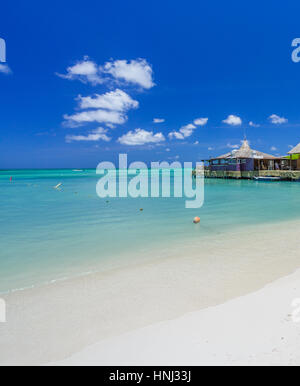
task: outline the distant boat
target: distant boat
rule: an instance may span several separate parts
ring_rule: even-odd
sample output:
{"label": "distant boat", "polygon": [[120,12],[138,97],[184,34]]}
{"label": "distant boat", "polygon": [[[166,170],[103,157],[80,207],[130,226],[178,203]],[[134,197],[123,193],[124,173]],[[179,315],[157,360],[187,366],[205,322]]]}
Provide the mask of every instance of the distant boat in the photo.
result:
{"label": "distant boat", "polygon": [[84,171],[79,169],[75,169],[71,171],[77,172],[81,172]]}
{"label": "distant boat", "polygon": [[280,181],[281,179],[280,177],[276,177],[267,176],[263,177],[255,177],[253,178],[257,181]]}

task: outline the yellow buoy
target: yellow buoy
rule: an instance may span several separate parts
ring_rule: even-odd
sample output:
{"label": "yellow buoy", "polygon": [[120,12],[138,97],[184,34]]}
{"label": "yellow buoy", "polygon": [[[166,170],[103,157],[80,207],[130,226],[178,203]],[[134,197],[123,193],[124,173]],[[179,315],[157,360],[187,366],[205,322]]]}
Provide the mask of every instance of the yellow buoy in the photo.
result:
{"label": "yellow buoy", "polygon": [[201,221],[200,217],[195,217],[193,221],[195,224],[201,223],[199,222]]}

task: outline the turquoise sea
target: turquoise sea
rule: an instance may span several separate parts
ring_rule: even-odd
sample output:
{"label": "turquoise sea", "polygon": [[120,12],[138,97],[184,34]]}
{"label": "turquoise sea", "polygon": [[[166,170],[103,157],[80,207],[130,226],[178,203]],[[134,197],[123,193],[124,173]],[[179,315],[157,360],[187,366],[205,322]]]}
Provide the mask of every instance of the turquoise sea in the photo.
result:
{"label": "turquoise sea", "polygon": [[[189,243],[201,242],[202,238],[228,232],[228,238],[234,229],[252,225],[265,223],[268,227],[274,222],[300,218],[300,184],[295,182],[274,182],[270,183],[247,181],[207,179],[205,183],[205,203],[201,209],[185,209],[185,198],[116,198],[100,199],[96,194],[96,184],[99,178],[93,170],[74,171],[70,170],[12,170],[0,172],[0,293],[34,286],[48,282],[122,266],[145,259],[158,259],[168,255],[174,250],[184,249]],[[192,224],[194,216],[201,216],[201,225]],[[56,191],[53,187],[62,182],[61,189]]]}

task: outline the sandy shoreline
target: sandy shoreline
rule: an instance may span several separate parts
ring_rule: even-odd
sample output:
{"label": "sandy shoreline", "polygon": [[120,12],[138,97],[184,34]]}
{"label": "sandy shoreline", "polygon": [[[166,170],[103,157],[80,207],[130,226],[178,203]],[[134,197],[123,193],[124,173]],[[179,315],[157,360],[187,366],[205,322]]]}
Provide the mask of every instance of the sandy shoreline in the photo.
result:
{"label": "sandy shoreline", "polygon": [[[272,283],[259,291],[233,300],[220,305],[189,314],[175,320],[163,322],[116,337],[105,340],[88,348],[66,360],[54,364],[67,366],[86,365],[94,366],[101,365],[131,366],[160,365],[166,366],[179,365],[281,365],[300,365],[300,269],[296,273]],[[296,298],[298,306],[292,306]]]}
{"label": "sandy shoreline", "polygon": [[[120,336],[120,345],[124,334],[139,330],[152,325],[165,321],[178,319],[191,312],[207,312],[215,306],[258,290],[277,279],[295,272],[300,266],[298,241],[300,225],[298,221],[287,223],[256,227],[233,232],[230,238],[223,236],[218,237],[206,244],[186,246],[175,257],[136,264],[128,268],[116,269],[106,273],[90,275],[34,289],[22,291],[3,296],[7,303],[7,324],[0,324],[0,365],[9,364],[44,364],[61,361],[81,351],[97,342],[105,348],[98,353],[113,351],[115,337]],[[122,363],[122,359],[112,354],[108,358],[114,364]],[[186,364],[192,364],[192,357],[186,355]],[[178,330],[178,341],[186,335]],[[87,364],[91,359],[86,360],[83,353],[82,364]],[[225,314],[218,318],[225,319],[229,315],[225,309]],[[151,356],[142,357],[151,362]],[[102,365],[102,357],[100,353],[98,359]],[[255,332],[259,336],[265,333]],[[189,347],[184,352],[188,353]]]}

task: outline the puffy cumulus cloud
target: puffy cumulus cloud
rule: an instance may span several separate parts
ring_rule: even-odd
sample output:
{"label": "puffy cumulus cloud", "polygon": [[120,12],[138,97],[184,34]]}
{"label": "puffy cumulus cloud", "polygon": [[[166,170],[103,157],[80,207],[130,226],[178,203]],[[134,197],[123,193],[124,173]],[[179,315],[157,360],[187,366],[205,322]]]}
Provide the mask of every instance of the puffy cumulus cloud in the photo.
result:
{"label": "puffy cumulus cloud", "polygon": [[192,124],[190,124],[183,126],[180,130],[179,129],[180,133],[182,133],[185,138],[190,136],[194,133],[193,132],[196,128],[196,126]]}
{"label": "puffy cumulus cloud", "polygon": [[260,125],[255,123],[252,121],[250,121],[249,124],[249,126],[257,128],[261,126]]}
{"label": "puffy cumulus cloud", "polygon": [[100,66],[95,62],[86,56],[83,60],[77,61],[74,65],[67,68],[66,74],[61,74],[57,73],[57,75],[64,79],[73,80],[78,80],[84,83],[91,83],[92,85],[96,85],[104,83],[114,84],[116,82],[123,82],[127,84],[133,84],[145,89],[150,89],[155,85],[153,79],[153,71],[151,66],[146,59],[123,60],[107,61],[104,65]]}
{"label": "puffy cumulus cloud", "polygon": [[126,145],[134,146],[147,144],[158,143],[165,141],[165,136],[161,133],[154,134],[153,132],[144,130],[142,129],[137,129],[133,131],[130,131],[119,138],[118,141],[120,143]]}
{"label": "puffy cumulus cloud", "polygon": [[[149,63],[144,59],[138,59],[129,61],[125,60],[119,60],[106,62],[103,66],[99,66],[88,57],[84,57],[84,59],[67,68],[66,74],[56,74],[65,79],[74,80],[78,80],[84,83],[90,83],[93,85],[104,83],[110,86],[115,83],[119,83],[134,84],[144,88],[150,88],[154,86],[152,69]],[[128,118],[126,112],[131,109],[135,109],[139,107],[139,102],[135,100],[123,90],[117,88],[116,90],[107,92],[103,94],[96,94],[88,96],[78,96],[78,109],[83,111],[64,115],[64,126],[69,127],[79,127],[87,123],[103,123],[108,127],[112,128],[126,122]]]}
{"label": "puffy cumulus cloud", "polygon": [[273,146],[269,149],[272,151],[277,151],[278,150],[277,147]]}
{"label": "puffy cumulus cloud", "polygon": [[108,92],[102,95],[96,94],[92,96],[82,97],[83,96],[78,96],[79,106],[82,109],[104,109],[116,111],[126,111],[130,109],[135,109],[139,107],[139,102],[133,99],[125,92],[117,88],[115,91]]}
{"label": "puffy cumulus cloud", "polygon": [[183,140],[184,138],[183,134],[180,133],[180,132],[172,131],[174,132],[170,132],[168,135],[169,138],[172,139],[174,138],[177,139]]}
{"label": "puffy cumulus cloud", "polygon": [[164,123],[165,121],[165,119],[161,118],[154,118],[153,121],[153,123]]}
{"label": "puffy cumulus cloud", "polygon": [[93,122],[111,124],[122,124],[126,122],[127,116],[122,112],[99,109],[97,110],[92,110],[76,113],[72,115],[64,115],[65,122],[65,126],[74,127],[80,126],[86,123],[91,123]]}
{"label": "puffy cumulus cloud", "polygon": [[144,59],[138,59],[134,60],[118,60],[106,62],[100,69],[101,73],[107,74],[111,75],[114,79],[125,81],[127,83],[138,85],[143,88],[148,89],[152,88],[155,85],[153,79],[153,72],[152,68],[148,62]]}
{"label": "puffy cumulus cloud", "polygon": [[90,133],[87,135],[67,135],[66,138],[66,142],[68,142],[68,143],[76,141],[76,142],[85,141],[95,142],[101,140],[108,142],[112,139],[106,135],[108,134],[106,134],[108,130],[100,127],[94,130]]}
{"label": "puffy cumulus cloud", "polygon": [[225,123],[229,125],[236,126],[243,124],[242,123],[242,121],[240,117],[233,115],[229,115],[229,116],[221,122]]}
{"label": "puffy cumulus cloud", "polygon": [[203,126],[207,124],[208,120],[208,118],[198,118],[194,120],[194,122],[183,126],[177,131],[173,131],[168,134],[168,137],[171,139],[175,138],[176,139],[182,140],[191,136],[196,128],[198,127],[196,126]]}
{"label": "puffy cumulus cloud", "polygon": [[99,123],[105,123],[109,128],[114,128],[114,125],[122,124],[127,121],[126,111],[138,108],[139,103],[133,99],[126,93],[119,89],[101,95],[97,94],[85,97],[80,96],[77,98],[80,109],[86,109],[84,111],[70,115],[64,115],[65,125],[71,127],[76,127],[86,123],[96,122]]}
{"label": "puffy cumulus cloud", "polygon": [[197,127],[193,124],[188,124],[186,125],[181,127],[179,131],[174,131],[169,133],[168,135],[171,140],[173,138],[178,139],[183,140],[183,139],[191,136],[196,128]]}
{"label": "puffy cumulus cloud", "polygon": [[100,84],[104,82],[104,81],[100,75],[98,67],[96,63],[91,60],[86,56],[82,61],[78,61],[75,65],[67,68],[67,74],[62,74],[56,73],[59,77],[70,80],[78,80],[84,83],[90,83],[94,85]]}
{"label": "puffy cumulus cloud", "polygon": [[236,144],[227,143],[227,147],[233,149],[239,149],[240,147],[240,145]]}
{"label": "puffy cumulus cloud", "polygon": [[6,75],[8,75],[12,73],[12,71],[8,65],[6,64],[0,64],[0,73],[2,73]]}
{"label": "puffy cumulus cloud", "polygon": [[208,118],[199,118],[195,119],[193,123],[197,126],[203,126],[207,124],[208,120]]}
{"label": "puffy cumulus cloud", "polygon": [[289,120],[283,117],[281,117],[275,114],[272,114],[269,118],[269,121],[270,119],[271,123],[276,124],[281,124],[289,122],[287,121]]}

